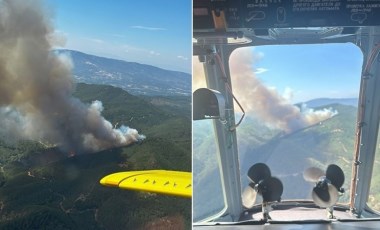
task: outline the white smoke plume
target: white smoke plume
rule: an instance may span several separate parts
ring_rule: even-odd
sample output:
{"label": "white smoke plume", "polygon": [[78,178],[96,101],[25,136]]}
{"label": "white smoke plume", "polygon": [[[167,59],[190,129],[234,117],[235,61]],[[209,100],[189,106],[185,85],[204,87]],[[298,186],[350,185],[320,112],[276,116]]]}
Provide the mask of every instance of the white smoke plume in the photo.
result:
{"label": "white smoke plume", "polygon": [[338,113],[330,108],[330,109],[317,110],[309,109],[304,106],[300,109],[300,108],[290,103],[275,90],[267,87],[259,81],[254,74],[253,63],[255,59],[251,48],[240,48],[232,53],[230,60],[230,64],[232,83],[235,95],[246,111],[259,117],[264,122],[282,130],[288,133],[301,129],[332,117]]}
{"label": "white smoke plume", "polygon": [[127,145],[145,138],[134,129],[123,126],[118,129],[114,129],[111,124],[100,115],[103,109],[101,102],[97,101],[88,106],[72,96],[74,85],[71,73],[72,64],[69,58],[65,56],[59,56],[52,52],[54,33],[50,20],[42,9],[42,4],[37,0],[0,0],[0,114],[1,118],[0,125],[2,135],[8,135],[37,140],[41,140],[60,145],[65,151],[91,152],[109,148]]}
{"label": "white smoke plume", "polygon": [[193,92],[199,88],[203,88],[207,87],[206,84],[206,80],[204,74],[203,65],[199,60],[197,56],[193,56],[193,62],[192,60],[193,66],[192,65],[193,70],[193,74],[192,89]]}
{"label": "white smoke plume", "polygon": [[[288,133],[307,127],[332,117],[337,114],[337,111],[331,109],[315,110],[308,108],[304,105],[300,108],[290,103],[287,98],[283,97],[274,89],[266,86],[257,79],[254,73],[253,65],[256,58],[253,53],[251,48],[240,48],[232,53],[230,60],[230,67],[232,82],[233,93],[242,105],[248,116],[249,114],[257,117],[268,125],[282,130]],[[205,87],[205,79],[202,64],[197,60],[193,59],[193,91],[201,87]],[[287,88],[286,95],[289,98],[291,93]]]}

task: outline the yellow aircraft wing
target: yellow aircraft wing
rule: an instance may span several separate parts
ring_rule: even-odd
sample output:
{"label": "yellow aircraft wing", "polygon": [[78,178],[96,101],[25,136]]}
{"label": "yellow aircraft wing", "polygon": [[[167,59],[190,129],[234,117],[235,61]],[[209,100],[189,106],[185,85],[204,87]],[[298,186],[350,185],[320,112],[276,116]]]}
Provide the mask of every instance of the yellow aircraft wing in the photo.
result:
{"label": "yellow aircraft wing", "polygon": [[191,197],[192,195],[191,172],[170,171],[166,170],[145,170],[143,171],[134,171],[114,173],[106,176],[100,180],[100,184],[107,186],[118,187],[124,189],[135,190],[140,191],[160,193],[165,194],[186,197]]}

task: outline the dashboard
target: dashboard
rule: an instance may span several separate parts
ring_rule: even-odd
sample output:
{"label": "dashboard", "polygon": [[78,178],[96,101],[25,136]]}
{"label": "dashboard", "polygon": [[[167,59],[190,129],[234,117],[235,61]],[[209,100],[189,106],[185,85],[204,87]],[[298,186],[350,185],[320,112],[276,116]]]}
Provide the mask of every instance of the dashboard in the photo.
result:
{"label": "dashboard", "polygon": [[216,229],[220,230],[223,229],[246,230],[296,230],[300,229],[305,230],[372,230],[379,229],[380,225],[380,222],[375,220],[365,220],[367,221],[344,222],[339,222],[339,221],[328,223],[277,223],[257,225],[229,225],[207,226],[197,226],[193,229],[202,230]]}
{"label": "dashboard", "polygon": [[346,27],[369,26],[380,25],[380,1],[376,0],[210,0],[194,0],[193,5],[193,23],[194,31],[201,31],[214,30],[215,27],[213,19],[213,15],[218,16],[223,13],[228,28],[248,28],[253,29],[276,28],[307,27],[334,27],[341,26]]}

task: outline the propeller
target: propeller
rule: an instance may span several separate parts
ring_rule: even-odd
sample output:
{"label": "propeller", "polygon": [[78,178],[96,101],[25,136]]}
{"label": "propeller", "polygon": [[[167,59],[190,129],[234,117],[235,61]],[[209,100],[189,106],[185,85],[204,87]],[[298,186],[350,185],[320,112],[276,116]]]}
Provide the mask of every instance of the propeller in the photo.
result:
{"label": "propeller", "polygon": [[244,207],[248,208],[252,208],[255,203],[257,195],[257,193],[254,188],[254,183],[250,183],[243,191],[242,196],[242,203]]}
{"label": "propeller", "polygon": [[249,185],[245,188],[242,194],[242,202],[244,207],[248,208],[252,208],[256,200],[257,194],[261,195],[263,199],[263,202],[267,202],[280,201],[283,190],[283,186],[281,181],[277,178],[272,176],[269,168],[266,164],[262,163],[255,164],[249,169],[247,174],[250,181]]}
{"label": "propeller", "polygon": [[305,171],[303,175],[305,180],[307,181],[316,183],[315,187],[313,188],[312,195],[313,200],[315,204],[321,207],[332,207],[338,200],[339,196],[339,192],[342,193],[344,192],[343,186],[345,178],[342,169],[338,166],[334,164],[330,164],[325,172],[318,168],[314,167],[309,168]]}

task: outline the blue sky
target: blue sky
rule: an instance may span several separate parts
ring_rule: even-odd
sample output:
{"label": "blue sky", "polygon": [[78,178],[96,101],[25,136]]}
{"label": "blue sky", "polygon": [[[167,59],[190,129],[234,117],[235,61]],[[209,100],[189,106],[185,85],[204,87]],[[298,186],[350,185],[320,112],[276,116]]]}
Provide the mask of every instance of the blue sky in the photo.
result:
{"label": "blue sky", "polygon": [[270,46],[255,47],[252,52],[254,53],[255,57],[254,67],[256,71],[256,75],[266,86],[276,88],[279,93],[283,95],[291,92],[292,96],[291,101],[294,103],[322,97],[337,98],[343,98],[358,97],[360,80],[361,69],[363,58],[362,54],[359,48],[349,42],[345,44],[330,44],[308,45]]}
{"label": "blue sky", "polygon": [[45,0],[48,8],[52,11],[54,27],[58,35],[65,37],[66,43],[64,48],[77,50],[91,54],[147,64],[153,65],[164,69],[175,70],[191,73],[191,49],[192,43],[191,38],[192,34],[191,13],[191,0],[116,0],[112,1],[100,0],[85,1],[69,0]]}

